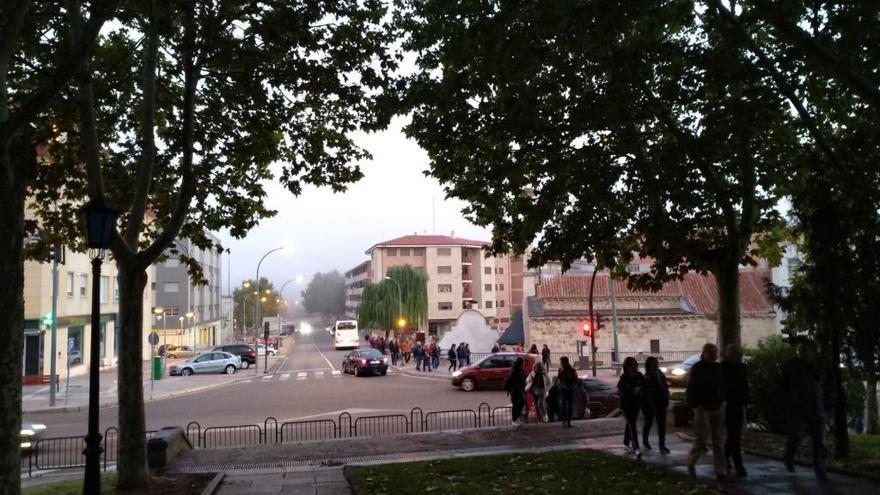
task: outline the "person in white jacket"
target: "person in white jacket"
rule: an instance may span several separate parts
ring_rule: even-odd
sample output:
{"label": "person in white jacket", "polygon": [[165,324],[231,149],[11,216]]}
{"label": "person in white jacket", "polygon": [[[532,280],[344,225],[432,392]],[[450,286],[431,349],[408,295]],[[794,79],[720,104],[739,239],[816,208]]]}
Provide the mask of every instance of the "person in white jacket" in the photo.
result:
{"label": "person in white jacket", "polygon": [[535,406],[536,414],[539,422],[544,422],[546,419],[546,398],[552,383],[551,379],[541,362],[536,362],[532,371],[527,377],[525,390],[531,397]]}

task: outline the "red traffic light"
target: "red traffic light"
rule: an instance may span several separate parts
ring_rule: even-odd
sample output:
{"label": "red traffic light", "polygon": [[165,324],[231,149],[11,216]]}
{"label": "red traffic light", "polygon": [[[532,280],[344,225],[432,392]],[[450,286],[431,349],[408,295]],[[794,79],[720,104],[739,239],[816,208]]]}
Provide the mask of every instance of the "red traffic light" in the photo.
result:
{"label": "red traffic light", "polygon": [[578,324],[578,329],[584,336],[588,337],[592,335],[592,327],[591,323],[587,320],[581,320]]}

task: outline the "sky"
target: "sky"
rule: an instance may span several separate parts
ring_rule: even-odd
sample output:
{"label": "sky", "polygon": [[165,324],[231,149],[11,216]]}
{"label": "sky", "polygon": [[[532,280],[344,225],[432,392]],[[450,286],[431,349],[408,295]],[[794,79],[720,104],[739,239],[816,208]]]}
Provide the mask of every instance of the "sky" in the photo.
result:
{"label": "sky", "polygon": [[[343,193],[334,193],[328,188],[304,187],[302,194],[297,198],[278,183],[266,182],[267,206],[278,211],[275,217],[264,220],[242,240],[233,239],[227,231],[216,232],[223,245],[231,249],[231,259],[223,258],[223,282],[225,287],[228,265],[232,287],[238,287],[243,280],[255,278],[258,261],[268,251],[282,245],[292,245],[290,251],[278,251],[266,257],[260,268],[260,276],[269,278],[276,288],[302,274],[304,282],[299,288],[293,281],[283,293],[287,299],[295,300],[314,273],[335,270],[344,272],[367,259],[366,250],[378,242],[413,233],[447,235],[454,232],[457,237],[490,240],[489,230],[471,224],[462,215],[463,202],[446,198],[442,188],[436,180],[423,174],[429,163],[427,155],[415,142],[403,135],[404,118],[396,118],[388,130],[378,133],[357,135],[356,143],[373,154],[373,159],[360,163],[364,177]],[[436,232],[432,231],[432,209],[436,224]]]}

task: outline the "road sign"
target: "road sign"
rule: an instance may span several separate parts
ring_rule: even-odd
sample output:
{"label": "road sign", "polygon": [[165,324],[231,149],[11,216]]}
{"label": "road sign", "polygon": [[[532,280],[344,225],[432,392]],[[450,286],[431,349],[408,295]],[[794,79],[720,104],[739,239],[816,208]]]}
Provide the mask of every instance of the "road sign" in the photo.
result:
{"label": "road sign", "polygon": [[148,342],[152,345],[154,346],[158,344],[159,340],[159,338],[158,334],[154,331],[149,334],[148,338]]}

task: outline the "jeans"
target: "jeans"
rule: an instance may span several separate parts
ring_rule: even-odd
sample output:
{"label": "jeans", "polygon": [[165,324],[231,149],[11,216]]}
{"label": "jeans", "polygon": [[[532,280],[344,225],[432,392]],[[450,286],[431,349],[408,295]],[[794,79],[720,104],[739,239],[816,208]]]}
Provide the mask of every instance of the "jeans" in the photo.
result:
{"label": "jeans", "polygon": [[547,409],[545,403],[545,395],[543,389],[536,389],[538,390],[532,393],[532,397],[535,408],[536,414],[539,422],[544,422],[547,414]]}
{"label": "jeans", "polygon": [[640,449],[638,438],[637,421],[639,413],[639,406],[630,406],[628,407],[623,407],[624,416],[626,421],[626,425],[624,435],[624,445],[628,445],[632,444],[633,449],[637,451]]}
{"label": "jeans", "polygon": [[821,415],[813,419],[795,416],[789,416],[789,421],[787,427],[787,439],[784,458],[787,464],[793,462],[794,456],[800,446],[803,436],[808,435],[811,437],[813,449],[813,457],[814,469],[817,477],[824,477],[826,468],[828,450],[825,444],[825,418]]}
{"label": "jeans", "polygon": [[724,453],[724,429],[725,425],[724,416],[725,407],[723,403],[717,410],[708,410],[701,407],[695,408],[694,429],[694,441],[688,457],[688,465],[694,467],[707,445],[707,437],[711,436],[713,451],[713,460],[716,476],[726,476],[726,459]]}
{"label": "jeans", "polygon": [[429,372],[427,371],[432,371],[431,362],[432,361],[430,357],[431,356],[424,356],[422,360],[422,371]]}
{"label": "jeans", "polygon": [[435,369],[439,368],[440,360],[440,359],[439,355],[434,354],[436,355],[432,356],[432,367]]}
{"label": "jeans", "polygon": [[560,393],[561,417],[564,424],[570,424],[573,410],[573,403],[574,389],[560,389]]}
{"label": "jeans", "polygon": [[744,407],[740,406],[728,406],[725,411],[726,434],[725,451],[727,458],[731,460],[737,469],[743,468],[741,448],[741,439],[744,420]]}
{"label": "jeans", "polygon": [[449,366],[448,371],[455,371],[456,369],[457,361],[455,360],[449,360],[450,365]]}
{"label": "jeans", "polygon": [[422,357],[418,356],[415,358],[416,371],[421,371],[421,366],[423,359]]}
{"label": "jeans", "polygon": [[644,416],[642,437],[643,441],[643,445],[647,447],[649,444],[649,435],[653,422],[656,420],[658,440],[658,447],[661,449],[665,448],[666,418],[667,408],[654,405],[644,406],[643,413]]}

